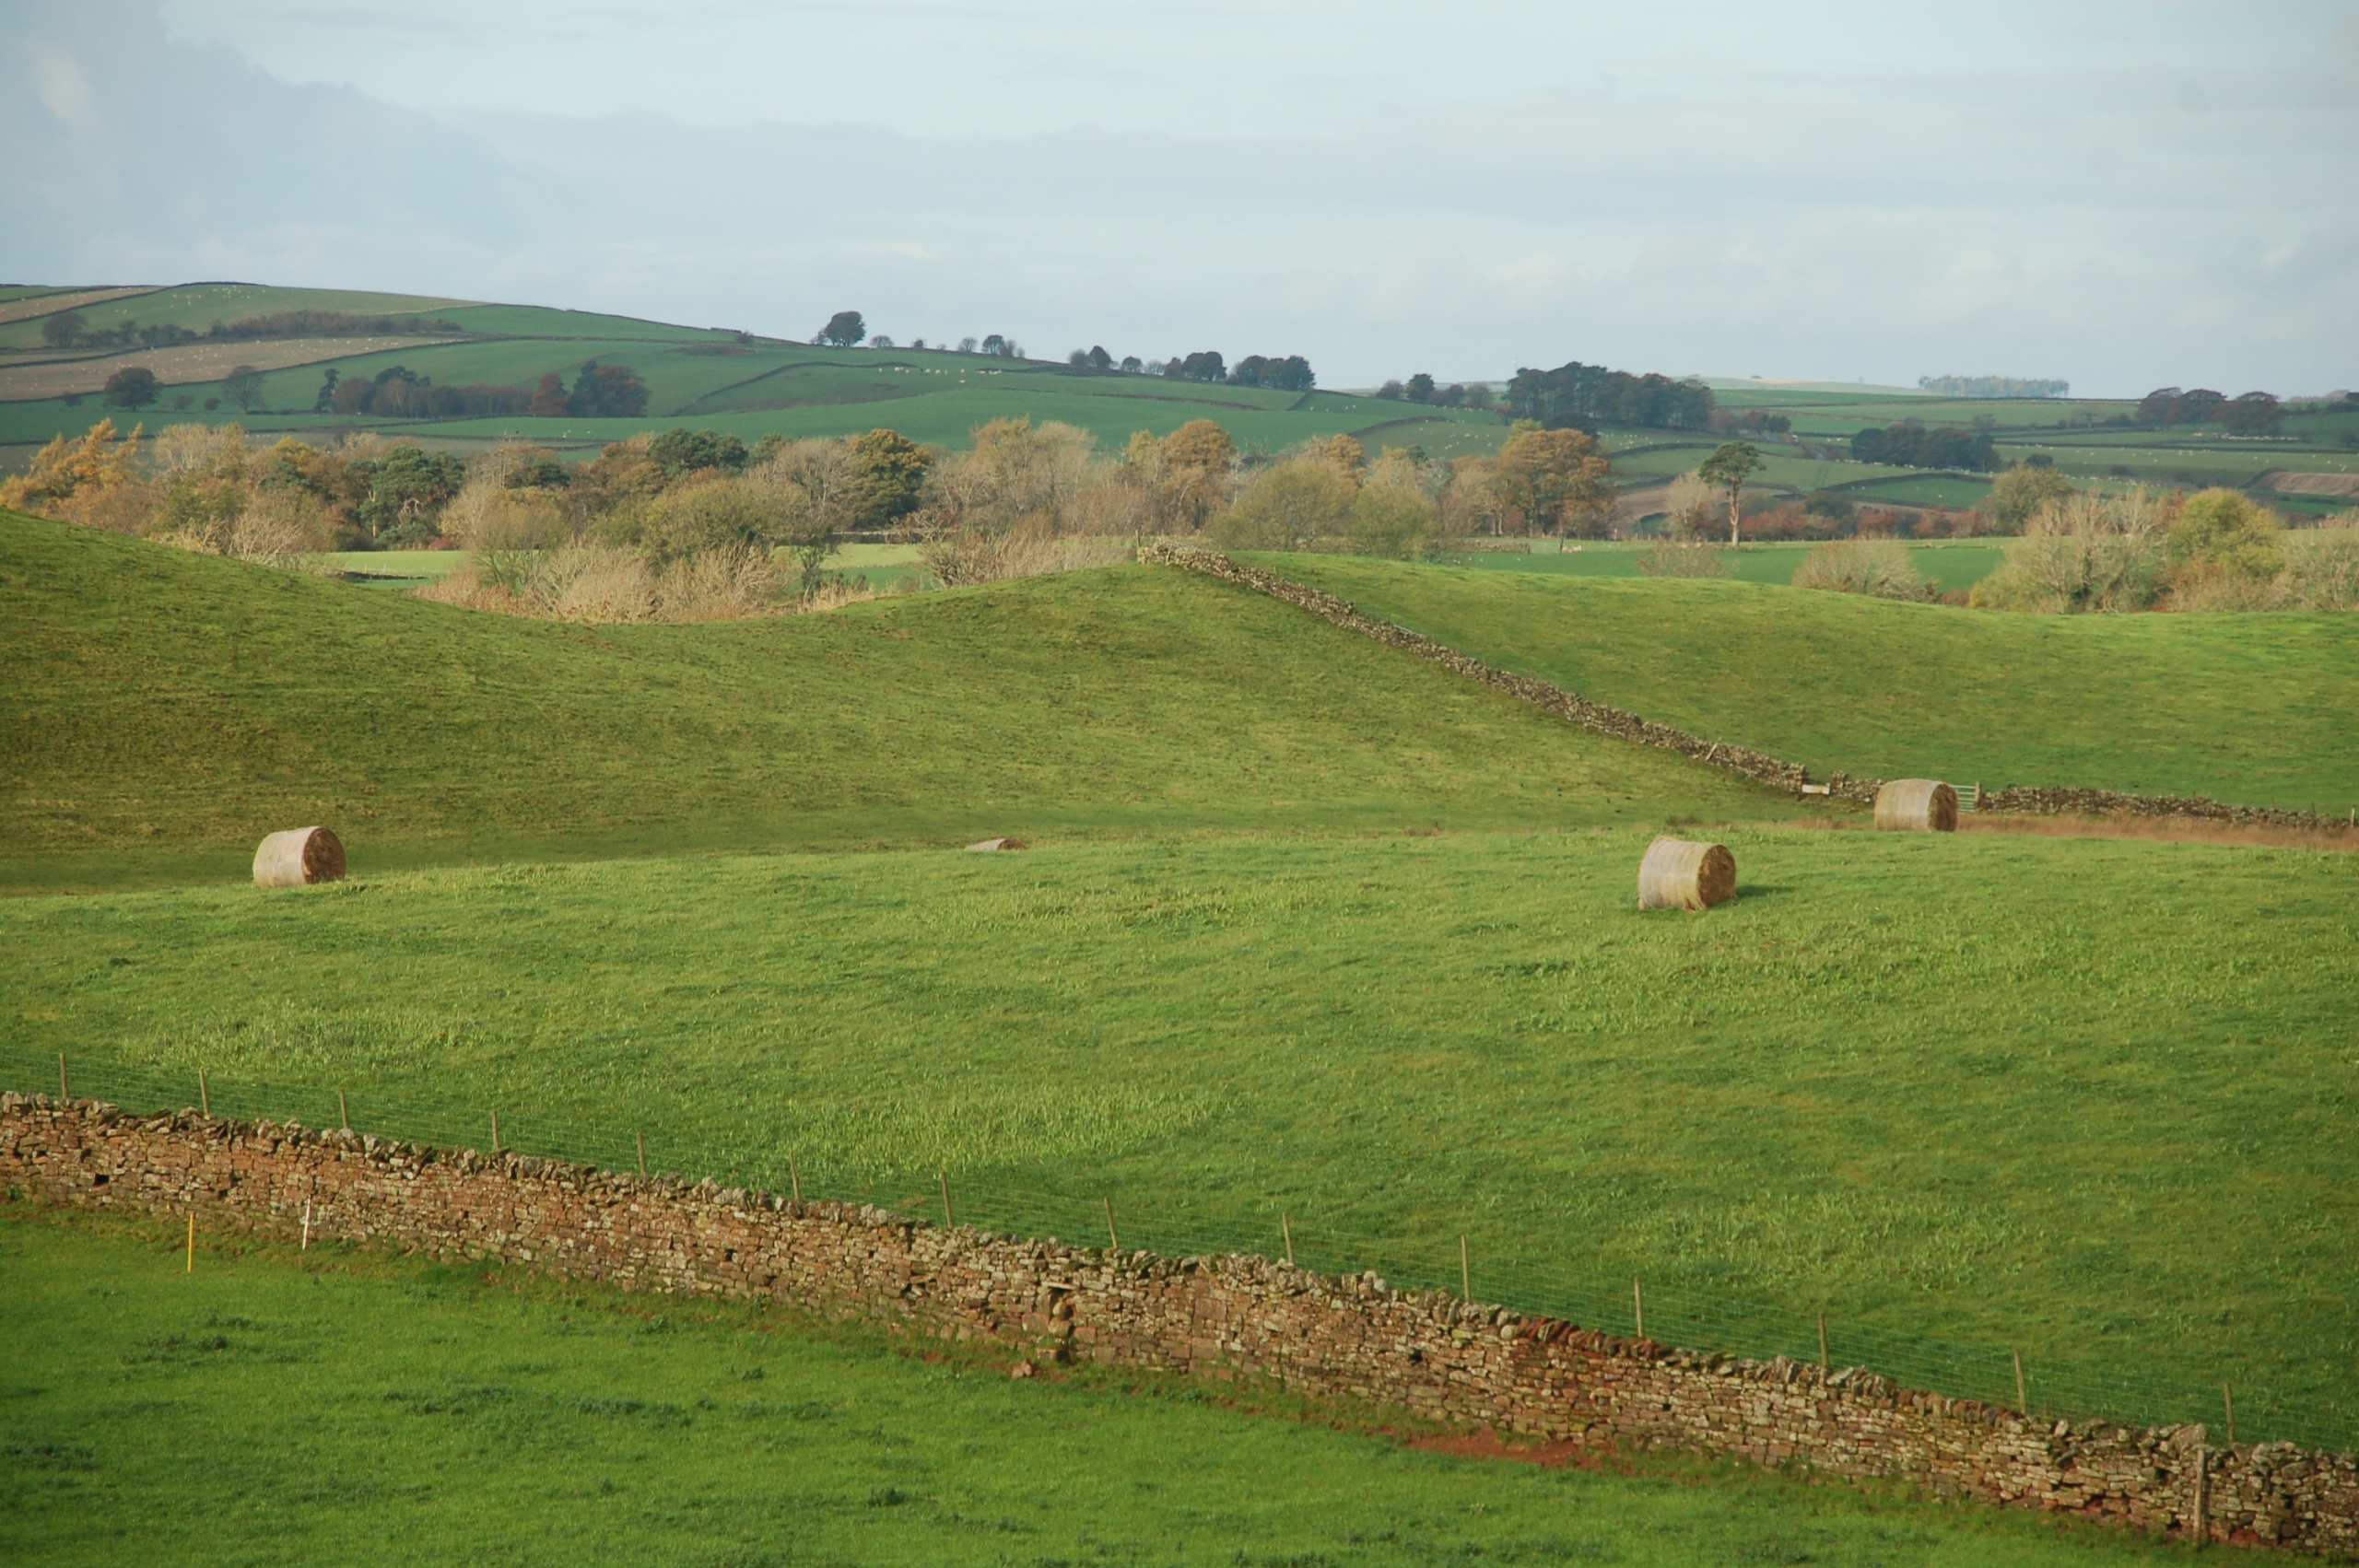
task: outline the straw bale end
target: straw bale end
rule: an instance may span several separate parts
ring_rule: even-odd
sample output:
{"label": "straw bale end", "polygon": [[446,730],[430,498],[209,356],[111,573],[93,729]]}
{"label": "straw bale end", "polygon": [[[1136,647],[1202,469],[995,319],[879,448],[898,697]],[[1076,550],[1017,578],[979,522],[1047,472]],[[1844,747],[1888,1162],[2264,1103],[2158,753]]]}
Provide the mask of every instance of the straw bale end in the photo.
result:
{"label": "straw bale end", "polygon": [[333,830],[317,825],[270,834],[260,844],[253,861],[253,880],[258,887],[285,887],[343,880],[346,867],[345,849]]}
{"label": "straw bale end", "polygon": [[1900,779],[1884,782],[1876,792],[1873,812],[1874,827],[1884,831],[1954,832],[1958,826],[1959,802],[1956,791],[1949,783],[1929,779]]}
{"label": "straw bale end", "polygon": [[1643,910],[1672,908],[1704,910],[1735,896],[1736,867],[1732,854],[1724,845],[1660,837],[1649,845],[1639,869],[1639,907]]}
{"label": "straw bale end", "polygon": [[968,852],[992,852],[1025,849],[1027,846],[1024,840],[1015,837],[997,837],[976,842],[966,847]]}

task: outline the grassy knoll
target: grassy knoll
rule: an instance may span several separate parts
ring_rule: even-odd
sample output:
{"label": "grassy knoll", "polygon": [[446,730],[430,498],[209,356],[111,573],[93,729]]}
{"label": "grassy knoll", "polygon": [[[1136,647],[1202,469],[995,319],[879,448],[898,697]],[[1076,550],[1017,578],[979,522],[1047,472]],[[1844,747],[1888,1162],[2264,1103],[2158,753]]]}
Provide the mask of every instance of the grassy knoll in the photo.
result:
{"label": "grassy knoll", "polygon": [[1160,1379],[1010,1382],[997,1363],[961,1354],[927,1363],[867,1331],[826,1329],[785,1315],[629,1297],[501,1273],[340,1252],[203,1246],[189,1277],[163,1228],[32,1214],[0,1211],[0,1332],[17,1353],[0,1392],[0,1493],[14,1563],[363,1563],[459,1561],[709,1565],[1067,1562],[1396,1564],[1758,1562],[1873,1565],[2134,1563],[2182,1558],[2136,1539],[1997,1514],[1813,1489],[1731,1469],[1652,1461],[1621,1473],[1461,1460],[1320,1425],[1259,1419]]}
{"label": "grassy knoll", "polygon": [[[1477,1293],[1626,1324],[1629,1281],[1829,1314],[1839,1359],[1871,1328],[2023,1350],[2040,1387],[2060,1367],[2157,1377],[2199,1403],[2107,1395],[2114,1410],[2205,1418],[2200,1391],[2233,1378],[2248,1422],[2300,1414],[2359,1428],[2348,1350],[2359,1336],[2359,1154],[2353,1152],[2349,970],[2359,857],[2147,843],[1722,828],[1743,871],[1743,896],[1707,918],[1638,915],[1632,883],[1646,830],[1385,838],[1137,840],[983,857],[942,850],[518,866],[392,874],[288,895],[233,888],[0,901],[14,1076],[37,1088],[65,1049],[98,1094],[101,1059],[144,1065],[179,1104],[205,1066],[218,1106],[254,1079],[347,1087],[357,1125],[420,1108],[438,1141],[482,1143],[487,1106],[519,1145],[603,1127],[602,1161],[627,1166],[639,1125],[659,1166],[730,1169],[784,1188],[792,1152],[805,1181],[928,1211],[946,1170],[968,1218],[1086,1235],[1109,1196],[1131,1243],[1168,1251],[1276,1246],[1282,1210],[1311,1261],[1454,1283],[1459,1235],[1470,1236]],[[335,1111],[325,1093],[265,1107],[322,1122]]]}
{"label": "grassy knoll", "polygon": [[1399,565],[1336,556],[1256,556],[1257,560],[1478,657],[1711,737],[1744,743],[1825,771],[2100,787],[2344,812],[2359,804],[2359,617],[2324,614],[2054,616],[2015,615],[1742,583],[1615,581],[1536,572]]}
{"label": "grassy knoll", "polygon": [[1674,758],[1630,751],[1270,602],[1186,573],[1133,568],[873,602],[825,614],[698,626],[586,627],[479,614],[42,521],[0,514],[0,882],[65,885],[241,872],[263,831],[303,821],[334,824],[361,868],[521,854],[591,854],[704,845],[961,842],[988,836],[1236,827],[1285,831],[1659,821],[1665,811],[1748,816],[1789,813],[1787,803]]}

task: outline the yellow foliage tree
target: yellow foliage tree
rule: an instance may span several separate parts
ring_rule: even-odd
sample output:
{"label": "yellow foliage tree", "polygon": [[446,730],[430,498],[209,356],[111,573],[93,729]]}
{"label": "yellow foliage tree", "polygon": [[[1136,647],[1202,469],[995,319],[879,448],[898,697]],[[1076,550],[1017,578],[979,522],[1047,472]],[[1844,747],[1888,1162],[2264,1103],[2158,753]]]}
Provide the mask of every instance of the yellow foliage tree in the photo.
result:
{"label": "yellow foliage tree", "polygon": [[141,484],[135,465],[145,426],[120,439],[111,418],[102,418],[83,439],[70,441],[61,434],[41,449],[25,474],[0,481],[0,506],[62,517],[61,504],[78,497],[83,504],[75,510],[92,511],[103,507],[111,493]]}

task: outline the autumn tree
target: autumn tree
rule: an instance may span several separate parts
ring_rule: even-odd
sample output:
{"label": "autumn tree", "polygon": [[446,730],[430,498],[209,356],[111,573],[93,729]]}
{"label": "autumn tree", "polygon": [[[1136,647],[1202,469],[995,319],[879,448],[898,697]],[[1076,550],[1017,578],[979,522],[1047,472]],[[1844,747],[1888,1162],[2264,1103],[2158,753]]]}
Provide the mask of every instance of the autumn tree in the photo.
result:
{"label": "autumn tree", "polygon": [[1706,483],[1727,491],[1731,545],[1739,542],[1742,493],[1746,480],[1765,465],[1758,449],[1744,441],[1723,442],[1699,467],[1696,474]]}
{"label": "autumn tree", "polygon": [[1508,508],[1521,514],[1527,526],[1548,533],[1562,531],[1600,533],[1614,497],[1609,460],[1601,453],[1593,437],[1577,429],[1543,429],[1527,421],[1520,422],[1493,463],[1488,482]]}
{"label": "autumn tree", "polygon": [[539,378],[527,410],[531,416],[545,418],[563,417],[571,412],[564,382],[557,372],[546,372]]}
{"label": "autumn tree", "polygon": [[36,453],[25,474],[0,480],[0,507],[59,515],[58,504],[75,497],[137,483],[137,457],[144,429],[136,427],[128,438],[120,439],[111,418],[100,420],[81,439],[71,441],[59,435]]}
{"label": "autumn tree", "polygon": [[569,411],[576,416],[638,418],[646,414],[649,392],[637,372],[625,365],[600,364],[594,360],[582,368],[569,399]]}

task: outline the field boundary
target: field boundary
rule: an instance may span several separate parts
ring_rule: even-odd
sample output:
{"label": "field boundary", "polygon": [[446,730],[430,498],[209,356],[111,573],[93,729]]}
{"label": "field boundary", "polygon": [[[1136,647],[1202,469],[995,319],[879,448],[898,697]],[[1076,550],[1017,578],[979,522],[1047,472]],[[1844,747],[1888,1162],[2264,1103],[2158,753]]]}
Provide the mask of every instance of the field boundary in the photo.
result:
{"label": "field boundary", "polygon": [[[1574,722],[1631,743],[1664,749],[1800,797],[1806,793],[1871,806],[1884,780],[1837,771],[1814,783],[1805,767],[1742,745],[1711,741],[1540,681],[1498,669],[1407,628],[1364,613],[1344,599],[1200,546],[1160,542],[1140,548],[1140,562],[1192,570],[1281,600],[1346,629],[1417,656]],[[2217,802],[2205,797],[2148,795],[2083,787],[2013,785],[1979,790],[1978,812],[2031,815],[2177,817],[2326,832],[2348,830],[2353,825],[2341,816]]]}
{"label": "field boundary", "polygon": [[1174,1257],[998,1235],[971,1225],[929,1224],[882,1208],[613,1172],[537,1156],[434,1148],[370,1135],[184,1112],[139,1117],[104,1102],[0,1093],[0,1175],[72,1205],[188,1217],[294,1239],[317,1237],[520,1266],[646,1292],[768,1300],[945,1339],[996,1340],[1022,1356],[1014,1373],[1082,1359],[1224,1379],[1258,1375],[1322,1396],[1391,1405],[1461,1428],[1513,1431],[1590,1450],[1625,1445],[1677,1448],[1856,1479],[1902,1479],[1943,1496],[2075,1515],[2190,1540],[2226,1540],[2338,1556],[2359,1550],[2359,1459],[2279,1444],[2214,1445],[2201,1423],[2133,1429],[2111,1422],[2053,1422],[1992,1403],[1905,1388],[1865,1369],[1679,1349],[1432,1291],[1398,1291],[1372,1272],[1329,1275],[1250,1255]]}

